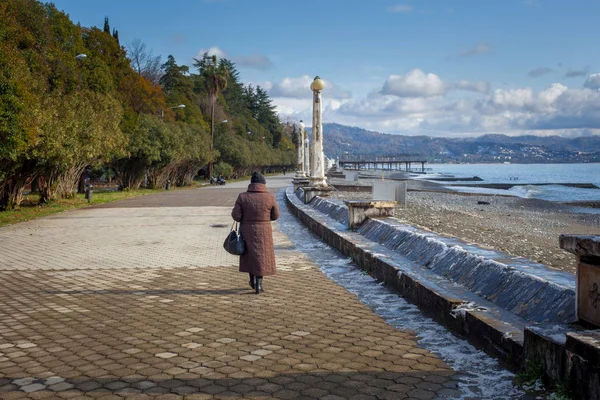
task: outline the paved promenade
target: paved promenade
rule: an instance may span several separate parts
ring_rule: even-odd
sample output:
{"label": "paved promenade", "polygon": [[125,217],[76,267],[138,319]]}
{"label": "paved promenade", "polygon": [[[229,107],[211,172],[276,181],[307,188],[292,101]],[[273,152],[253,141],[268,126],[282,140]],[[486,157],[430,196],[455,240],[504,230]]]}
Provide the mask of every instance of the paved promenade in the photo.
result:
{"label": "paved promenade", "polygon": [[[436,356],[417,346],[413,332],[395,330],[338,284],[330,280],[274,226],[278,274],[264,279],[265,294],[255,295],[249,287],[247,275],[237,272],[237,258],[224,253],[221,246],[231,223],[230,212],[238,192],[245,190],[247,182],[218,187],[168,192],[65,213],[0,229],[0,399],[46,399],[57,398],[146,399],[237,399],[430,399],[458,394],[452,370]],[[291,176],[268,179],[268,185],[273,191],[290,183]]]}

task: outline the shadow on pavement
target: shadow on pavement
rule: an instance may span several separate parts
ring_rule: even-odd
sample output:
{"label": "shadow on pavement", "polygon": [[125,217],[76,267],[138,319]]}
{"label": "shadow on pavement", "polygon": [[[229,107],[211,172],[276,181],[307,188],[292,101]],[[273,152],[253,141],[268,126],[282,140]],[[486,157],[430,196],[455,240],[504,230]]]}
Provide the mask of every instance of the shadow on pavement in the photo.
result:
{"label": "shadow on pavement", "polygon": [[[102,392],[124,397],[139,394],[155,395],[168,394],[182,395],[203,394],[219,398],[272,398],[283,399],[301,397],[301,398],[362,399],[399,399],[404,398],[433,399],[438,397],[455,398],[462,396],[455,381],[450,380],[451,371],[424,372],[411,371],[409,367],[404,367],[408,372],[383,372],[369,371],[347,372],[314,372],[308,373],[288,371],[295,368],[301,370],[302,364],[290,365],[283,359],[275,366],[284,371],[279,373],[267,370],[260,361],[267,361],[263,359],[252,362],[246,362],[249,366],[242,369],[231,367],[224,367],[222,373],[215,372],[202,375],[202,363],[197,363],[197,377],[192,378],[188,372],[185,378],[166,375],[161,379],[157,377],[153,379],[133,378],[100,377],[94,378],[84,377],[36,379],[17,376],[0,378],[0,398],[4,394],[26,391],[37,391],[36,398],[44,393],[65,392],[75,395],[91,394],[95,397]],[[236,379],[230,376],[241,376]],[[274,360],[268,360],[271,365]]]}

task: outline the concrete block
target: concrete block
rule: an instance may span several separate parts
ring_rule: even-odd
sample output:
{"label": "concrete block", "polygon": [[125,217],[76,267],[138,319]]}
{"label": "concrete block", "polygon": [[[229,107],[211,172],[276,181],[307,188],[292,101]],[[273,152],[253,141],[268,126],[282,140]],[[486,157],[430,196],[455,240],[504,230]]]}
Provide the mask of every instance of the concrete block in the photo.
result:
{"label": "concrete block", "polygon": [[374,182],[373,187],[373,200],[379,200],[396,201],[402,208],[406,207],[407,189],[407,183],[405,182],[381,181],[383,182]]}
{"label": "concrete block", "polygon": [[310,182],[311,181],[307,178],[296,178],[291,182],[293,183],[294,191],[296,191],[300,188],[302,187],[309,186]]}
{"label": "concrete block", "polygon": [[393,216],[393,212],[395,207],[396,201],[361,201],[357,200],[355,201],[346,201],[345,203],[348,208],[348,225],[350,229],[355,229],[363,223],[368,218]]}
{"label": "concrete block", "polygon": [[560,235],[559,242],[561,248],[574,254],[577,256],[576,306],[577,318],[600,327],[600,236],[568,235]]}
{"label": "concrete block", "polygon": [[303,193],[304,197],[303,202],[306,204],[310,203],[312,200],[318,196],[323,197],[328,197],[331,192],[335,190],[335,188],[328,186],[318,187],[308,186],[303,188]]}
{"label": "concrete block", "polygon": [[357,171],[344,171],[345,179],[349,181],[355,182],[358,181],[359,176],[359,172]]}
{"label": "concrete block", "polygon": [[592,236],[594,235],[560,235],[559,239],[560,247],[565,250],[573,254],[580,256],[593,256],[600,257],[600,235]]}

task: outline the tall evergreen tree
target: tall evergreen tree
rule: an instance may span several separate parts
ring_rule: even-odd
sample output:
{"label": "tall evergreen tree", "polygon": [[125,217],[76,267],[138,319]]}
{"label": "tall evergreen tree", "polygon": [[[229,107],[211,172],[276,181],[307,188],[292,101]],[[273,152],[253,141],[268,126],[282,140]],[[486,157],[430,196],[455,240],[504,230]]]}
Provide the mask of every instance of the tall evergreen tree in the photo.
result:
{"label": "tall evergreen tree", "polygon": [[221,62],[229,71],[230,75],[227,86],[223,91],[223,95],[227,104],[229,113],[234,116],[238,116],[247,115],[248,109],[248,102],[244,91],[244,87],[240,80],[239,73],[236,68],[234,63],[231,61],[226,59],[222,59]]}
{"label": "tall evergreen tree", "polygon": [[107,16],[105,16],[104,25],[104,29],[103,27],[104,32],[108,33],[110,36],[111,32],[109,22],[109,20]]}
{"label": "tall evergreen tree", "polygon": [[164,72],[159,82],[165,92],[170,95],[174,92],[180,92],[188,97],[192,95],[193,82],[187,78],[190,69],[184,65],[177,65],[175,58],[171,55],[169,55],[166,62],[160,66]]}

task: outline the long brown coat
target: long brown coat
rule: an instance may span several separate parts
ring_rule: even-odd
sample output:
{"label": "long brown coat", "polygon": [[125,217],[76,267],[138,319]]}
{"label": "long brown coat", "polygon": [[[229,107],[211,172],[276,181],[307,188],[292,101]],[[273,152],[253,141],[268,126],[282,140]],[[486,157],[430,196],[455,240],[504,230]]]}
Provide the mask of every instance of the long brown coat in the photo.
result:
{"label": "long brown coat", "polygon": [[275,257],[273,244],[272,231],[270,222],[279,219],[279,210],[274,196],[268,192],[265,184],[257,183],[250,183],[247,192],[239,194],[232,212],[233,219],[241,223],[241,233],[246,245],[246,252],[240,258],[239,271],[253,274],[257,276],[263,276],[274,275],[276,271]]}

